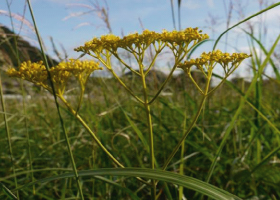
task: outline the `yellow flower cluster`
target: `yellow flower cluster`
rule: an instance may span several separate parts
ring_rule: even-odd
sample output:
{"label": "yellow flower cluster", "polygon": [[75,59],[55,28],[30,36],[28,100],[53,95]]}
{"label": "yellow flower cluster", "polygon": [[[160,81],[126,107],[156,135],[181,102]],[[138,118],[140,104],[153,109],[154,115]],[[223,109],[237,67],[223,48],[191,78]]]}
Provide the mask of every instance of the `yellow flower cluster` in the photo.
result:
{"label": "yellow flower cluster", "polygon": [[[192,66],[196,66],[198,69],[202,70],[206,69],[207,71],[209,67],[213,67],[213,64],[218,63],[223,67],[226,73],[231,73],[231,71],[237,68],[243,60],[251,56],[245,53],[235,53],[231,54],[227,53],[224,53],[219,50],[218,50],[211,52],[207,53],[203,52],[200,58],[192,59],[183,63],[179,64],[179,66],[178,67],[183,69],[188,72]],[[231,66],[228,65],[231,63]]]}
{"label": "yellow flower cluster", "polygon": [[31,63],[31,61],[27,61],[22,63],[18,70],[17,70],[14,68],[9,69],[7,72],[7,74],[11,77],[15,77],[23,79],[34,83],[37,85],[39,85],[45,87],[45,85],[48,75],[45,66],[44,66],[42,61],[35,63]]}
{"label": "yellow flower cluster", "polygon": [[[72,59],[68,62],[62,62],[55,66],[50,69],[50,74],[55,87],[56,91],[59,95],[62,95],[65,89],[66,84],[70,77],[73,76],[77,78],[81,85],[83,87],[91,73],[95,70],[100,70],[99,64],[93,61],[82,61]],[[16,77],[32,82],[37,85],[41,86],[50,91],[52,91],[50,86],[48,82],[48,74],[45,66],[44,66],[42,61],[36,63],[32,63],[30,61],[22,63],[18,70],[12,68],[7,71],[7,74],[12,77]]]}
{"label": "yellow flower cluster", "polygon": [[175,31],[169,32],[163,29],[162,33],[157,33],[153,31],[145,30],[140,34],[136,33],[127,35],[122,38],[111,34],[102,36],[99,38],[94,38],[90,41],[85,43],[85,45],[77,48],[74,50],[88,53],[92,52],[100,54],[104,50],[108,50],[112,52],[116,52],[117,48],[121,48],[129,50],[134,50],[137,48],[144,50],[151,44],[159,43],[163,42],[164,43],[168,43],[172,46],[177,45],[181,45],[188,46],[189,43],[194,42],[196,43],[209,38],[208,34],[203,34],[196,28],[188,28],[181,31]]}
{"label": "yellow flower cluster", "polygon": [[164,30],[161,35],[161,40],[165,42],[178,44],[179,45],[183,43],[186,44],[192,43],[190,42],[195,41],[199,42],[203,40],[207,39],[210,37],[206,34],[202,34],[201,32],[203,32],[197,28],[186,28],[186,29],[182,31],[178,31],[174,30],[175,31],[169,32]]}

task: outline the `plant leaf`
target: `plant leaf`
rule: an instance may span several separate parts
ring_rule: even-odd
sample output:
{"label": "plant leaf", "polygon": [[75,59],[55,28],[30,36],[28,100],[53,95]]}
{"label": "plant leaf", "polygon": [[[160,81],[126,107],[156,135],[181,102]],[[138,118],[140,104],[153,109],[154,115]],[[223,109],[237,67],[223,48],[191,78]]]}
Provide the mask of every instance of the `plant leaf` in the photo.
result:
{"label": "plant leaf", "polygon": [[[107,169],[89,170],[79,171],[79,177],[109,176],[119,176],[140,177],[154,179],[161,181],[167,182],[182,186],[198,192],[205,195],[209,196],[211,198],[218,200],[241,200],[240,198],[228,192],[217,187],[197,179],[167,171],[156,169],[134,168],[105,168]],[[20,187],[15,190],[19,190],[25,187],[40,183],[45,183],[47,182],[65,178],[71,178],[75,177],[74,173],[65,173],[62,174],[35,181]]]}

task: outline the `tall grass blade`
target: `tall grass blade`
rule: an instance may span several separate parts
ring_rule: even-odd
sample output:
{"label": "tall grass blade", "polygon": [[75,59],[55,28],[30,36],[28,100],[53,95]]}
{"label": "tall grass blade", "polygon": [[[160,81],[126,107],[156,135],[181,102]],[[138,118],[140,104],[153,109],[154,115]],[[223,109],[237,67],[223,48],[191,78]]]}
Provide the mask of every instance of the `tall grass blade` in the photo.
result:
{"label": "tall grass blade", "polygon": [[32,19],[37,37],[39,43],[43,58],[43,61],[45,65],[48,75],[53,93],[54,98],[60,121],[61,126],[67,143],[67,147],[71,162],[75,176],[78,189],[81,196],[82,200],[84,200],[83,191],[82,193],[82,188],[78,175],[77,171],[76,166],[71,148],[69,141],[68,135],[67,135],[63,119],[62,118],[59,105],[56,94],[54,84],[52,81],[51,75],[49,70],[50,68],[48,64],[47,58],[45,52],[44,54],[44,50],[39,32],[37,28],[36,22],[35,19],[31,5],[30,0],[27,0],[28,5],[29,9]]}
{"label": "tall grass blade", "polygon": [[[3,95],[2,86],[1,77],[0,78],[0,85],[2,106],[4,113],[4,118],[7,135],[8,139],[10,155],[11,155],[11,160],[13,167],[13,173],[15,174],[15,169],[13,157],[11,143],[9,136],[10,138],[10,136],[7,119],[5,111],[5,105]],[[17,39],[15,35],[13,35],[14,45],[15,45],[13,50],[13,48],[10,44],[9,40],[8,43],[12,50],[15,54],[15,56],[17,60],[18,66],[20,63],[18,48]],[[10,21],[11,21],[11,26],[14,33],[15,33],[14,25],[13,20],[11,9],[11,3],[8,2],[8,0],[6,0],[6,3],[8,8]],[[17,178],[15,175],[15,186],[17,187]],[[17,197],[19,200],[19,194],[17,191]],[[1,73],[0,75],[1,76]]]}
{"label": "tall grass blade", "polygon": [[[171,172],[156,169],[134,168],[123,168],[125,169],[117,168],[109,168],[105,169],[79,171],[79,177],[85,177],[106,176],[121,176],[136,177],[140,177],[152,179],[167,182],[185,187],[210,197],[211,198],[219,200],[241,200],[240,198],[226,191],[209,184],[197,179],[191,177],[185,176]],[[27,184],[16,189],[18,190],[22,189],[28,186],[32,186],[34,184],[44,183],[61,179],[67,178],[71,178],[75,176],[73,173],[66,173],[62,174],[43,179]]]}
{"label": "tall grass blade", "polygon": [[[26,107],[26,95],[24,91],[23,80],[20,80],[20,85],[23,99],[22,100],[23,111],[24,117],[24,123],[27,139],[26,137],[27,143],[28,153],[29,167],[32,172],[33,169],[33,166],[31,150],[30,137],[30,135],[28,129],[28,123]],[[33,173],[31,172],[31,180],[34,181],[35,179]],[[33,188],[33,193],[35,196],[35,185]]]}
{"label": "tall grass blade", "polygon": [[[9,151],[11,162],[13,174],[15,175],[15,165],[13,154],[11,138],[7,117],[5,104],[4,99],[2,84],[1,75],[1,70],[0,72],[0,90],[1,104],[3,112],[5,127],[6,134],[7,138]],[[17,187],[17,178],[18,177],[14,176],[14,179],[15,187]],[[17,191],[17,197],[19,200],[19,194]]]}
{"label": "tall grass blade", "polygon": [[[251,39],[253,39],[256,43],[257,41],[257,43],[265,55],[269,54],[268,53],[267,51],[263,45],[260,40],[259,40],[252,34],[243,29],[242,29],[245,33],[251,37]],[[280,80],[280,74],[275,64],[271,58],[270,58],[269,62],[271,65],[276,76],[277,80]]]}
{"label": "tall grass blade", "polygon": [[220,35],[217,39],[214,45],[213,50],[215,50],[218,43],[224,34],[225,34],[232,29],[249,20],[269,10],[280,5],[280,2],[276,3],[256,13],[255,14],[248,17],[241,21],[229,28]]}
{"label": "tall grass blade", "polygon": [[140,200],[140,198],[132,191],[127,187],[124,187],[117,183],[111,180],[101,176],[94,176],[94,179],[97,179],[109,184],[114,186],[120,189],[121,190],[123,190],[129,194],[133,199],[134,200]]}
{"label": "tall grass blade", "polygon": [[[184,158],[185,146],[185,142],[183,142],[181,146],[181,151],[180,160],[181,164],[180,162],[179,173],[180,175],[184,175]],[[186,130],[187,116],[187,112],[185,112],[185,114],[183,124],[183,132],[184,134]],[[183,187],[181,186],[179,186],[179,198],[178,198],[179,200],[183,199]]]}
{"label": "tall grass blade", "polygon": [[9,198],[9,199],[18,200],[18,198],[7,188],[4,184],[0,182],[0,186],[4,192]]}
{"label": "tall grass blade", "polygon": [[179,32],[181,29],[181,0],[178,0],[178,20]]}
{"label": "tall grass blade", "polygon": [[174,7],[173,0],[170,0],[171,6],[172,18],[174,30],[176,30],[176,25],[174,11]]}

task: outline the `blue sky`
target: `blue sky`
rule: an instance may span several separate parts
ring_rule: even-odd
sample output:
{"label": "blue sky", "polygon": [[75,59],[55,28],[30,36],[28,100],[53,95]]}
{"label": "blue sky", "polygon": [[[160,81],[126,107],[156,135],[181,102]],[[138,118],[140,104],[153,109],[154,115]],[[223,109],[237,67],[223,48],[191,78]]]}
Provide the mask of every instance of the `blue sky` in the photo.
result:
{"label": "blue sky", "polygon": [[[38,28],[43,39],[48,53],[53,55],[50,39],[52,36],[56,44],[61,52],[60,46],[63,45],[70,57],[76,57],[80,54],[75,53],[73,49],[94,37],[109,33],[99,15],[101,13],[95,12],[84,16],[76,17],[68,17],[76,13],[89,11],[85,6],[92,6],[92,3],[99,2],[100,8],[107,7],[103,0],[31,0],[32,5]],[[119,35],[142,31],[139,18],[145,28],[159,32],[163,29],[174,30],[171,11],[170,0],[107,0],[107,5],[109,9],[109,20],[114,34]],[[230,0],[182,0],[181,13],[181,28],[198,27],[214,39],[226,29],[226,17],[225,5],[228,9]],[[264,20],[267,27],[267,37],[263,40],[267,46],[270,46],[280,32],[280,6],[249,22],[256,27],[257,32],[260,20]],[[260,5],[258,0],[233,0],[234,4],[230,26],[242,19],[257,12],[266,5]],[[238,28],[230,32],[228,36],[229,43],[240,50],[245,51],[249,50],[245,34]],[[11,12],[18,15],[26,17],[25,19],[32,23],[28,8],[27,6],[24,14],[25,4],[23,0],[8,0],[11,4]],[[20,22],[14,18],[16,33],[19,33],[31,43],[37,46],[36,36],[30,27],[24,24],[20,30]],[[11,27],[10,19],[4,14],[8,9],[6,0],[0,0],[0,24]],[[177,13],[177,0],[174,0],[176,22],[178,22]],[[202,50],[210,51],[213,43],[209,44]],[[278,1],[266,0],[268,6]],[[221,49],[224,50],[224,44],[221,43]],[[228,51],[233,51],[230,47],[226,47]],[[247,25],[242,25],[243,28],[247,28]]]}

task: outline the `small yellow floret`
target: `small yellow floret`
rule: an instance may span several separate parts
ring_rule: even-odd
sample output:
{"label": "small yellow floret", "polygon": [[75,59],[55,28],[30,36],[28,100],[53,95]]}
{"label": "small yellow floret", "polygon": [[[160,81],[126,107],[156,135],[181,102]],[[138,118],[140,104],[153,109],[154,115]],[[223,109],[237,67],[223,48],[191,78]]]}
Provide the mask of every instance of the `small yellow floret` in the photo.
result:
{"label": "small yellow floret", "polygon": [[75,51],[79,51],[81,52],[88,53],[92,52],[96,54],[100,54],[103,50],[107,50],[115,53],[118,48],[122,48],[128,50],[134,50],[136,49],[139,54],[138,50],[145,50],[149,45],[157,43],[167,43],[174,47],[174,44],[187,46],[192,42],[196,43],[209,38],[207,34],[201,34],[201,31],[198,30],[198,28],[188,28],[181,31],[172,31],[170,32],[163,29],[162,33],[157,33],[153,31],[145,30],[141,34],[137,33],[130,34],[122,38],[115,36],[111,34],[102,36],[99,38],[94,38],[90,41],[85,43],[86,44],[75,49]]}
{"label": "small yellow floret", "polygon": [[23,79],[34,83],[38,85],[41,85],[45,83],[47,79],[48,76],[42,61],[35,63],[31,63],[31,61],[26,61],[28,62],[23,62],[19,68],[18,72],[16,69],[12,68],[7,71],[7,74],[11,77],[15,77]]}
{"label": "small yellow floret", "polygon": [[[183,63],[179,64],[178,67],[183,69],[189,71],[192,66],[196,66],[198,69],[203,70],[203,65],[208,70],[208,66],[212,66],[214,62],[215,63],[219,63],[226,71],[227,72],[229,72],[228,68],[229,69],[234,69],[239,66],[242,61],[247,58],[252,56],[244,53],[235,53],[231,54],[227,53],[224,53],[219,50],[217,50],[212,52],[206,53],[205,52],[201,54],[200,58],[192,59]],[[228,65],[231,63],[231,64],[230,68]]]}
{"label": "small yellow floret", "polygon": [[[63,94],[66,84],[70,77],[72,76],[76,77],[82,86],[83,87],[87,80],[90,75],[93,71],[102,69],[99,64],[93,61],[82,61],[71,59],[69,62],[61,62],[56,66],[51,68],[49,71],[57,93],[61,95]],[[50,91],[52,91],[48,81],[48,74],[45,66],[44,66],[42,61],[36,63],[32,63],[29,61],[22,63],[18,70],[12,68],[7,71],[7,74],[11,77],[15,77],[23,79],[31,82],[37,85],[41,86]]]}

